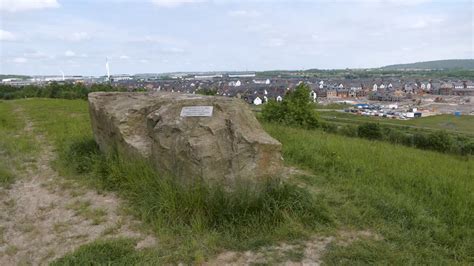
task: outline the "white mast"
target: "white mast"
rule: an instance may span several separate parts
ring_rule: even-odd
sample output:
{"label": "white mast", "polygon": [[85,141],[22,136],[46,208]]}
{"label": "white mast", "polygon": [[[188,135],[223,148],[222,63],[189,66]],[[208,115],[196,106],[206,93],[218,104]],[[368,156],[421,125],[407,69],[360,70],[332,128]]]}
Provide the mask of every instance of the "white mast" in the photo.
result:
{"label": "white mast", "polygon": [[61,69],[60,71],[62,75],[62,81],[65,81],[65,75],[63,71]]}
{"label": "white mast", "polygon": [[110,80],[110,72],[108,59],[106,56],[106,63],[105,67],[106,67],[107,80]]}

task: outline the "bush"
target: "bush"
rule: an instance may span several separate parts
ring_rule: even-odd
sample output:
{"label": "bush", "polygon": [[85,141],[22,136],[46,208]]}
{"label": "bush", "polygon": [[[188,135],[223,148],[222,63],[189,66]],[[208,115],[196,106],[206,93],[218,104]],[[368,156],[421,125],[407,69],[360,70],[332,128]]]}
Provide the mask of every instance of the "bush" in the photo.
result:
{"label": "bush", "polygon": [[310,98],[310,90],[308,85],[302,83],[296,87],[294,91],[291,91],[286,94],[282,102],[270,101],[263,106],[261,116],[263,120],[270,122],[275,122],[287,125],[301,127],[307,129],[313,129],[318,127],[319,125],[318,117],[313,104]]}
{"label": "bush", "polygon": [[342,126],[339,130],[339,133],[345,136],[352,137],[357,137],[357,133],[358,129],[356,126],[350,125],[344,125],[346,126]]}
{"label": "bush", "polygon": [[447,152],[453,150],[453,141],[451,137],[446,132],[442,131],[437,131],[429,134],[416,133],[413,138],[415,147],[423,149],[428,149],[443,152]]}
{"label": "bush", "polygon": [[453,145],[453,141],[449,134],[443,131],[435,131],[437,132],[430,133],[428,136],[428,141],[431,149],[442,152],[446,152],[450,151]]}
{"label": "bush", "polygon": [[378,140],[382,138],[382,131],[380,125],[376,123],[364,123],[358,126],[358,128],[357,133],[358,131],[358,136],[363,138],[375,140]]}
{"label": "bush", "polygon": [[338,128],[335,124],[328,122],[321,122],[320,125],[322,130],[328,133],[338,133]]}

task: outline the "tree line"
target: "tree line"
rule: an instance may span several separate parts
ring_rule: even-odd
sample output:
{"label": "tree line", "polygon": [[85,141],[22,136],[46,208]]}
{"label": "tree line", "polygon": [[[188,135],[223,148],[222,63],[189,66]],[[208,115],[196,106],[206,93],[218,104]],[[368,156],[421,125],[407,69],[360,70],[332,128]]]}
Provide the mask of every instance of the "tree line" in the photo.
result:
{"label": "tree line", "polygon": [[41,98],[50,98],[73,99],[87,99],[87,93],[99,91],[125,91],[125,89],[120,87],[115,87],[109,84],[97,84],[87,85],[80,83],[72,84],[74,83],[64,83],[52,82],[43,86],[34,85],[18,86],[13,86],[5,84],[0,84],[0,99],[7,100],[26,98],[32,98],[36,97]]}

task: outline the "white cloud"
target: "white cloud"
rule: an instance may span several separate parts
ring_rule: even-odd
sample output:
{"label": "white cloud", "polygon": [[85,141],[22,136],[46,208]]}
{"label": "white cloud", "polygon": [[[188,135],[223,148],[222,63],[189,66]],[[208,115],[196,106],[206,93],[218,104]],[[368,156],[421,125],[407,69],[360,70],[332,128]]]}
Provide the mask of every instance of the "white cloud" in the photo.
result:
{"label": "white cloud", "polygon": [[38,9],[51,8],[55,8],[59,7],[59,3],[55,0],[1,0],[0,3],[0,11],[15,12],[20,11],[24,11]]}
{"label": "white cloud", "polygon": [[26,63],[28,60],[26,58],[22,57],[17,57],[13,59],[12,62],[22,64],[22,63]]}
{"label": "white cloud", "polygon": [[86,32],[75,32],[73,33],[65,36],[64,39],[68,41],[77,42],[91,39],[91,36]]}
{"label": "white cloud", "polygon": [[162,7],[175,7],[185,4],[201,3],[206,1],[204,0],[151,0],[151,1],[155,6]]}
{"label": "white cloud", "polygon": [[280,47],[284,45],[285,44],[285,40],[281,38],[271,38],[265,41],[264,46],[269,47]]}
{"label": "white cloud", "polygon": [[247,18],[258,17],[261,15],[260,12],[259,12],[255,10],[233,10],[228,12],[228,15],[232,17],[243,17]]}
{"label": "white cloud", "polygon": [[180,54],[185,52],[185,50],[180,48],[174,47],[167,47],[160,50],[164,53],[175,54]]}
{"label": "white cloud", "polygon": [[410,25],[409,24],[409,28],[414,29],[422,29],[437,25],[443,22],[444,20],[440,18],[420,18]]}
{"label": "white cloud", "polygon": [[146,63],[150,62],[146,59],[142,59],[138,61],[141,63]]}
{"label": "white cloud", "polygon": [[71,51],[72,50],[68,50],[63,54],[67,57],[74,57],[76,55],[75,52]]}
{"label": "white cloud", "polygon": [[130,59],[130,57],[126,55],[122,55],[118,58],[122,60],[126,60]]}
{"label": "white cloud", "polygon": [[29,51],[24,53],[24,57],[31,58],[47,58],[50,57],[46,54],[42,52],[38,51]]}
{"label": "white cloud", "polygon": [[18,39],[16,35],[8,31],[0,29],[0,41],[14,41]]}

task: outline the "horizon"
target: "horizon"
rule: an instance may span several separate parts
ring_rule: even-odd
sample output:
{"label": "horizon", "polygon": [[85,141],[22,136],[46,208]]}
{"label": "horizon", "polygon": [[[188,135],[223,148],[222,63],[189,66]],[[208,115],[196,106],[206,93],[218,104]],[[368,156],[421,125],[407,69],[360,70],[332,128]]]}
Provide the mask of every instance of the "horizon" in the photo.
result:
{"label": "horizon", "polygon": [[380,68],[388,65],[457,58],[474,59],[473,4],[470,0],[457,2],[421,0],[412,1],[372,0],[336,1],[257,1],[157,0],[125,1],[111,0],[98,3],[91,1],[39,0],[1,0],[0,11],[2,18],[0,28],[1,54],[0,73],[22,75],[59,75],[62,70],[66,75],[101,76],[105,75],[105,62],[108,57],[112,76],[118,74],[222,72],[297,71],[312,69],[327,70]]}

